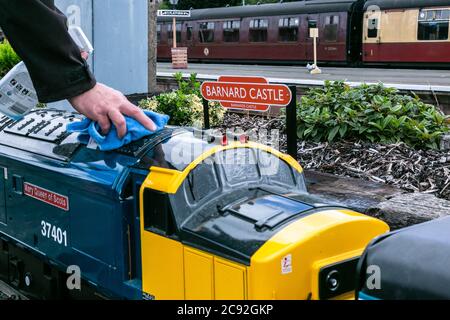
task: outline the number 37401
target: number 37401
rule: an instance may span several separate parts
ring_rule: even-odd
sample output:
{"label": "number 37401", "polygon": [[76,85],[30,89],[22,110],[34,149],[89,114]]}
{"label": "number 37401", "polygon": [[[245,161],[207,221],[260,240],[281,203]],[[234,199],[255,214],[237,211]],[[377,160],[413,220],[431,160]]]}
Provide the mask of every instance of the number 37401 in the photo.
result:
{"label": "number 37401", "polygon": [[60,228],[45,221],[41,221],[41,232],[42,236],[52,240],[58,244],[67,247],[68,243],[67,238],[67,231]]}

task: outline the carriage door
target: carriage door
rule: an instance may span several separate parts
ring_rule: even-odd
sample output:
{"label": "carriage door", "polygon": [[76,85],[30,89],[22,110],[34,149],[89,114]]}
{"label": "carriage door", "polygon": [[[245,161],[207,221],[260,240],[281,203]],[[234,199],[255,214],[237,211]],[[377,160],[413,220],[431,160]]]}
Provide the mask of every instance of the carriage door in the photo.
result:
{"label": "carriage door", "polygon": [[187,22],[186,24],[185,22],[185,32],[186,46],[189,48],[193,46],[194,27],[191,22]]}
{"label": "carriage door", "polygon": [[363,58],[365,62],[379,61],[380,46],[381,40],[380,34],[381,32],[380,28],[381,20],[381,13],[377,12],[367,12],[364,16],[363,35]]}
{"label": "carriage door", "polygon": [[[313,63],[314,57],[313,39],[310,36],[310,29],[319,27],[319,15],[309,15],[306,20],[307,25],[305,37],[306,41],[305,42],[305,51],[306,49],[305,56],[308,63]],[[318,46],[319,48],[320,39],[319,37],[317,44],[318,42]],[[318,56],[320,56],[319,51],[318,52]]]}

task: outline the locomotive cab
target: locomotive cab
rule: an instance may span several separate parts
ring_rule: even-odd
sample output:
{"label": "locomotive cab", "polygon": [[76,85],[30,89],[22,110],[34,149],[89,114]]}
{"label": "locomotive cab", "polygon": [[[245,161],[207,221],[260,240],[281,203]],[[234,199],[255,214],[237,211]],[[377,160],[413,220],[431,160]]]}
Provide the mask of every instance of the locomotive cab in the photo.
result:
{"label": "locomotive cab", "polygon": [[139,165],[149,168],[150,172],[140,190],[142,276],[144,297],[151,299],[310,299],[351,298],[354,287],[354,274],[358,258],[366,244],[374,237],[387,231],[388,227],[382,222],[339,207],[323,204],[323,200],[307,193],[302,168],[294,159],[271,148],[252,142],[234,142],[228,145],[218,145],[196,137],[194,133],[187,131],[176,135],[153,150],[148,158]]}

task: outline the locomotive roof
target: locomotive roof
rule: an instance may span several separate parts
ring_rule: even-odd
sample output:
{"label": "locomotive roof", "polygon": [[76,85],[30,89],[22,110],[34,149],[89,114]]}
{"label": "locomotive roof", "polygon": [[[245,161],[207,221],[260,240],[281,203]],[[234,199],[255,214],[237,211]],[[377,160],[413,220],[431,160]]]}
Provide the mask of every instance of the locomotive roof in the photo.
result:
{"label": "locomotive roof", "polygon": [[370,6],[378,6],[381,10],[386,9],[412,8],[434,7],[445,6],[450,6],[450,0],[370,0],[365,3],[365,10]]}
{"label": "locomotive roof", "polygon": [[[317,0],[313,1],[301,1],[284,3],[253,5],[203,9],[192,10],[191,18],[182,18],[179,20],[200,20],[219,19],[234,18],[257,17],[279,15],[286,15],[304,13],[336,12],[339,11],[349,11],[358,0]],[[171,18],[159,18],[160,21],[171,21]]]}

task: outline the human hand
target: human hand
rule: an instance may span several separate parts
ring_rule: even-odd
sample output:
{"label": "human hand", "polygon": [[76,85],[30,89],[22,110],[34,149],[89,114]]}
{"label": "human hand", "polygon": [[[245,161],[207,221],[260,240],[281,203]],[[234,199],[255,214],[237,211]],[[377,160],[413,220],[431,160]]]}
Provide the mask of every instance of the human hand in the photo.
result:
{"label": "human hand", "polygon": [[126,97],[121,93],[103,84],[97,83],[92,89],[80,95],[68,100],[76,110],[92,120],[98,122],[102,130],[102,134],[106,135],[111,130],[111,122],[116,127],[119,138],[123,138],[127,132],[126,121],[124,115],[131,117],[138,121],[146,128],[151,131],[156,131],[156,126],[152,120],[148,118],[142,110],[128,101]]}

